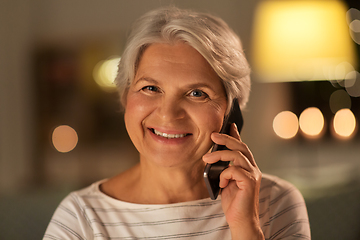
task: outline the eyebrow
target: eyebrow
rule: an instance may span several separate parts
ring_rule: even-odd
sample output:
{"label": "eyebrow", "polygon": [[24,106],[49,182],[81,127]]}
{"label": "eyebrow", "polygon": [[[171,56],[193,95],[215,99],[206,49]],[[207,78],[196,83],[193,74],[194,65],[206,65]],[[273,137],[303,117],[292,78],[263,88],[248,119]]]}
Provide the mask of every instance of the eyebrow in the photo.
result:
{"label": "eyebrow", "polygon": [[144,81],[149,82],[156,84],[159,84],[158,81],[155,80],[155,79],[148,77],[142,77],[138,79],[134,82],[135,85],[139,83],[140,82]]}
{"label": "eyebrow", "polygon": [[215,92],[216,92],[216,88],[215,90],[213,87],[206,83],[196,83],[188,85],[189,88],[207,88]]}
{"label": "eyebrow", "polygon": [[[185,88],[195,89],[198,88],[206,88],[216,93],[217,92],[216,90],[218,89],[213,89],[215,88],[205,82],[200,82],[202,83],[193,83],[185,86]],[[155,85],[158,85],[159,83],[158,81],[150,77],[142,77],[133,82],[135,85],[141,82],[147,82],[151,83]]]}

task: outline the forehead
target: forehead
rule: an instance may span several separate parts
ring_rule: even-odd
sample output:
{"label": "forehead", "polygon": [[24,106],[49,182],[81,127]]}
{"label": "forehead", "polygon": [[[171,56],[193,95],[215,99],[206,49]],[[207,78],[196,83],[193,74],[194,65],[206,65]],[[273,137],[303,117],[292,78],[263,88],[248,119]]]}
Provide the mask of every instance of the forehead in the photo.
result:
{"label": "forehead", "polygon": [[148,46],[145,50],[140,61],[149,58],[160,58],[167,61],[179,61],[179,63],[188,62],[196,62],[206,64],[207,62],[199,52],[195,49],[186,43],[182,42],[177,42],[172,44],[162,43],[155,43]]}
{"label": "forehead", "polygon": [[217,74],[203,56],[199,52],[189,45],[183,42],[179,42],[175,44],[169,44],[159,43],[153,44],[147,47],[143,53],[138,65],[137,71],[136,75],[140,75],[145,72],[155,74],[154,70],[155,71],[160,71],[161,73],[165,73],[168,71],[176,71],[179,73],[183,72],[190,73],[195,77],[197,75],[201,75],[206,78],[213,79],[217,79],[221,81]]}

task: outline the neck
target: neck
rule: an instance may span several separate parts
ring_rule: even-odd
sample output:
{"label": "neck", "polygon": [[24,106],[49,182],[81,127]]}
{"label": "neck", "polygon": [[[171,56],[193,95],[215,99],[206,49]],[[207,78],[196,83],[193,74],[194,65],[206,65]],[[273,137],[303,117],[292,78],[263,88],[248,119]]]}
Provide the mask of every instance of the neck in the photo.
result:
{"label": "neck", "polygon": [[140,175],[138,184],[140,192],[143,196],[141,198],[145,200],[145,202],[162,204],[182,202],[202,199],[208,197],[208,195],[203,178],[204,163],[200,160],[195,163],[186,167],[163,167],[155,166],[148,162],[147,161],[141,162],[138,170]]}

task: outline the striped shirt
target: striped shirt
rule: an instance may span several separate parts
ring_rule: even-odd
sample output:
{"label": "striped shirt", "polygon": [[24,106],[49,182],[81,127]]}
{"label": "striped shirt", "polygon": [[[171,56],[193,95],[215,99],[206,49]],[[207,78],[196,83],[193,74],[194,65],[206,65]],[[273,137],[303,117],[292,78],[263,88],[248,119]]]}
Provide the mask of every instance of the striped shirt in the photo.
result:
{"label": "striped shirt", "polygon": [[[49,224],[43,239],[88,239],[117,239],[121,240],[148,239],[231,239],[230,230],[222,210],[220,197],[216,200],[207,199],[171,204],[136,204],[120,201],[107,196],[98,189],[102,181],[99,181],[84,189],[71,193],[64,199],[56,210]],[[310,231],[306,207],[302,195],[292,184],[273,176],[264,174],[262,180],[259,199],[260,223],[266,239],[310,239]]]}

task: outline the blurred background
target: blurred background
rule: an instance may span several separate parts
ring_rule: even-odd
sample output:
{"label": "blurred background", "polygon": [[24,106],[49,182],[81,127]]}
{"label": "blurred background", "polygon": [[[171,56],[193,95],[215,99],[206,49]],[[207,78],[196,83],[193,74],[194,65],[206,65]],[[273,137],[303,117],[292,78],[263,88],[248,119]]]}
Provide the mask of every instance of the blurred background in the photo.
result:
{"label": "blurred background", "polygon": [[56,207],[69,192],[86,186],[95,181],[113,176],[137,163],[138,156],[126,133],[117,93],[112,84],[114,70],[122,52],[128,31],[133,21],[146,12],[157,7],[171,5],[212,13],[224,19],[242,39],[245,52],[253,68],[252,78],[253,82],[250,101],[243,113],[245,121],[242,137],[252,151],[262,171],[282,177],[297,186],[303,194],[308,207],[313,239],[360,239],[360,133],[359,129],[360,111],[360,76],[358,67],[360,36],[360,1],[348,1],[324,0],[320,1],[202,0],[101,0],[61,0],[0,0],[0,239],[41,239],[48,223]]}

